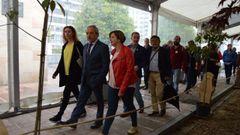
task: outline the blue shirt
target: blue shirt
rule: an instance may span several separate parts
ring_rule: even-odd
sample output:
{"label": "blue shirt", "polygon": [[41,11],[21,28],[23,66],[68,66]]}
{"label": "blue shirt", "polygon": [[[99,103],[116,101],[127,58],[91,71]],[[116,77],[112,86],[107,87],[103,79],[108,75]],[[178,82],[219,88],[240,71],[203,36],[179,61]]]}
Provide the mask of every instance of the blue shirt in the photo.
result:
{"label": "blue shirt", "polygon": [[234,52],[231,50],[225,50],[223,54],[223,62],[226,64],[230,64],[234,62]]}

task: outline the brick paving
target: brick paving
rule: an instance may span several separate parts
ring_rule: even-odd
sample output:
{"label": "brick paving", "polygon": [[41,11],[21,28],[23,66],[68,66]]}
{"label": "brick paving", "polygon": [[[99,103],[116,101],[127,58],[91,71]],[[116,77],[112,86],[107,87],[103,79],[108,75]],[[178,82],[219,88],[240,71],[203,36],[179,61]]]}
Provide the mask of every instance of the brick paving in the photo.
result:
{"label": "brick paving", "polygon": [[[197,89],[193,89],[189,94],[181,94],[180,99],[180,112],[176,108],[169,104],[167,104],[167,114],[163,117],[149,117],[146,115],[152,111],[151,107],[145,110],[143,114],[138,114],[138,123],[139,131],[138,135],[146,135],[152,133],[157,129],[168,124],[172,121],[177,119],[179,117],[185,115],[186,112],[192,112],[195,108],[195,104],[198,100],[198,96]],[[5,119],[2,120],[7,128],[9,135],[16,135],[33,130],[35,122],[35,113],[30,113],[22,115]],[[41,132],[42,135],[97,135],[102,129],[93,130],[89,128],[92,123],[82,125],[78,125],[77,130],[73,130],[68,127]],[[110,130],[110,135],[123,135],[127,134],[127,130],[131,127],[131,122],[129,117],[125,118],[116,117]],[[59,108],[57,106],[56,108],[48,109],[42,111],[42,127],[50,127],[55,125],[52,123],[47,119],[53,116],[57,112]],[[87,113],[87,117],[80,119],[79,118],[79,122],[95,119],[96,109],[96,105],[92,104],[86,106]],[[214,95],[216,95],[232,85],[225,85],[225,79],[219,76],[217,87]],[[147,90],[141,90],[144,100],[146,106],[150,105],[151,101],[150,95]],[[63,117],[63,120],[67,120],[70,116],[75,104],[71,104],[67,108]],[[121,113],[123,110],[122,103],[120,100],[117,113]],[[179,94],[185,89],[185,85],[181,84]],[[105,114],[107,109],[107,104],[105,104]],[[138,106],[136,103],[136,109]]]}

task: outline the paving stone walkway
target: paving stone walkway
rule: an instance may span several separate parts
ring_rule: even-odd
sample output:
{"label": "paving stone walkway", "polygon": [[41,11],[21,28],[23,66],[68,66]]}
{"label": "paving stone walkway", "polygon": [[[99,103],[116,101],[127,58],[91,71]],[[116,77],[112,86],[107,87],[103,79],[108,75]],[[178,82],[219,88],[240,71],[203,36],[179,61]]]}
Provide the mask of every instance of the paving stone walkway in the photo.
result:
{"label": "paving stone walkway", "polygon": [[[166,127],[179,119],[186,116],[186,114],[193,112],[195,109],[195,105],[198,100],[198,93],[197,89],[193,89],[189,94],[180,94],[180,112],[176,108],[169,104],[167,104],[167,114],[163,117],[148,117],[147,114],[152,112],[152,109],[150,108],[145,109],[143,114],[138,114],[138,123],[139,131],[138,135],[156,134],[162,127]],[[35,119],[35,113],[30,113],[22,115],[5,119],[2,120],[6,127],[10,135],[16,135],[30,131],[34,129]],[[93,130],[89,128],[92,123],[88,123],[83,125],[78,125],[77,129],[73,130],[68,127],[41,132],[42,135],[97,135],[102,129]],[[109,135],[123,135],[127,134],[127,130],[131,127],[131,122],[129,117],[125,118],[116,117],[111,128]],[[55,107],[57,108],[47,109],[42,111],[42,128],[54,126],[54,124],[47,120],[58,112],[59,107]],[[96,105],[92,104],[86,106],[87,113],[87,117],[78,120],[81,122],[91,120],[95,118],[96,112]],[[214,96],[215,96],[227,89],[233,85],[225,85],[225,79],[219,76],[218,82]],[[151,105],[151,98],[148,90],[141,90],[144,100],[146,106]],[[67,120],[70,116],[75,104],[70,104],[66,110],[62,120]],[[122,113],[123,109],[122,101],[120,101],[117,113]],[[181,84],[179,93],[182,93],[186,86]],[[106,113],[107,108],[107,104],[105,104],[105,108],[104,112]],[[135,104],[137,109],[139,107]]]}

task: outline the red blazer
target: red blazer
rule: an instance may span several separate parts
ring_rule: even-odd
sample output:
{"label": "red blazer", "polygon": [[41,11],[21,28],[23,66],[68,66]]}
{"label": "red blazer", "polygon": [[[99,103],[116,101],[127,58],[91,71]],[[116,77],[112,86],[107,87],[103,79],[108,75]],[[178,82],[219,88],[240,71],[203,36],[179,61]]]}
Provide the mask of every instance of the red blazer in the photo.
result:
{"label": "red blazer", "polygon": [[[135,65],[133,53],[129,48],[123,45],[122,44],[121,49],[118,55],[113,61],[112,63],[113,69],[116,85],[116,86],[120,88],[120,92],[123,93],[125,93],[126,90],[129,85],[133,84],[137,81],[137,77],[136,73],[134,69],[134,65]],[[112,50],[112,54],[113,56],[116,51],[116,49],[114,49]]]}

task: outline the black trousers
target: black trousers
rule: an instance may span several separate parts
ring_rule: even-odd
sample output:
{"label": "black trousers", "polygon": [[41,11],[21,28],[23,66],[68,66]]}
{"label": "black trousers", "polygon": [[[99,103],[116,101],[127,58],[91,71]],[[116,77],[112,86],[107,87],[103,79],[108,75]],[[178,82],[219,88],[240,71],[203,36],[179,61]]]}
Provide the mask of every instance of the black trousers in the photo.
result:
{"label": "black trousers", "polygon": [[78,84],[69,83],[71,82],[68,80],[66,85],[65,86],[63,93],[63,97],[59,112],[58,113],[57,115],[62,116],[69,102],[71,93],[72,92],[77,101],[79,94]]}
{"label": "black trousers", "polygon": [[148,82],[149,74],[147,70],[149,68],[146,66],[142,69],[144,69],[144,83],[146,88],[148,88]]}
{"label": "black trousers", "polygon": [[225,68],[226,82],[229,83],[230,81],[230,80],[232,73],[232,66],[234,65],[230,64],[224,64]]}

